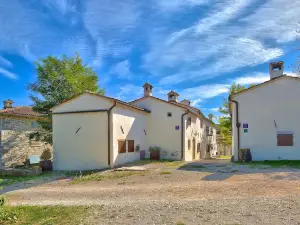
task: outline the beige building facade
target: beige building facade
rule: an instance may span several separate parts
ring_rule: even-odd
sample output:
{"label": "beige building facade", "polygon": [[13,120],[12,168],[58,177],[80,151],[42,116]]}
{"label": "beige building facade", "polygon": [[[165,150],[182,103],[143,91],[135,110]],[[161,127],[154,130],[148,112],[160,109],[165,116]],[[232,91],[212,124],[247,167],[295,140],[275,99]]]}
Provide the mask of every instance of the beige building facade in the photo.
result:
{"label": "beige building facade", "polygon": [[250,88],[231,96],[232,125],[233,139],[232,144],[234,160],[239,160],[238,150],[244,148],[251,149],[252,157],[253,161],[270,160],[278,160],[282,159],[291,160],[300,160],[300,127],[298,121],[300,113],[299,101],[300,91],[300,78],[283,75],[283,62],[270,63],[270,80],[266,82]]}
{"label": "beige building facade", "polygon": [[101,169],[111,167],[115,167],[126,163],[139,160],[141,152],[145,152],[146,158],[150,158],[150,152],[148,151],[150,147],[157,147],[161,148],[160,155],[162,159],[179,160],[191,161],[197,159],[204,158],[210,158],[213,150],[216,149],[215,135],[217,127],[212,121],[208,119],[197,109],[191,106],[189,101],[182,102],[178,102],[178,94],[175,92],[170,92],[167,101],[152,96],[152,86],[147,83],[143,86],[145,96],[129,103],[105,96],[88,92],[67,101],[57,106],[52,109],[53,119],[54,170],[84,170]]}

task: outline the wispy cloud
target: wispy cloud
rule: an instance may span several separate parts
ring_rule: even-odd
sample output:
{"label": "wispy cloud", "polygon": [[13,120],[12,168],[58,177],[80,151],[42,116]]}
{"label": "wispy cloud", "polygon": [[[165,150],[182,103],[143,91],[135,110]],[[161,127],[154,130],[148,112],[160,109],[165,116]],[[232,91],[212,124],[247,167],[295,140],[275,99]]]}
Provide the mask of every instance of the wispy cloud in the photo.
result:
{"label": "wispy cloud", "polygon": [[1,64],[8,67],[13,67],[13,63],[1,56],[0,57],[0,66]]}
{"label": "wispy cloud", "polygon": [[18,79],[18,76],[15,74],[6,70],[7,69],[0,68],[0,75],[1,75],[7,78],[15,80]]}
{"label": "wispy cloud", "polygon": [[264,73],[258,72],[256,73],[252,73],[252,75],[248,75],[241,77],[239,77],[232,81],[232,83],[240,84],[242,85],[257,84],[262,83],[266,81],[270,80],[270,75],[268,73]]}
{"label": "wispy cloud", "polygon": [[130,68],[130,62],[127,60],[123,60],[125,61],[122,61],[118,63],[111,69],[110,73],[113,75],[117,76],[118,78],[125,79],[130,79],[132,78]]}
{"label": "wispy cloud", "polygon": [[196,6],[209,3],[209,0],[154,0],[157,5],[158,5],[159,9],[160,9],[164,11],[176,11],[184,8]]}

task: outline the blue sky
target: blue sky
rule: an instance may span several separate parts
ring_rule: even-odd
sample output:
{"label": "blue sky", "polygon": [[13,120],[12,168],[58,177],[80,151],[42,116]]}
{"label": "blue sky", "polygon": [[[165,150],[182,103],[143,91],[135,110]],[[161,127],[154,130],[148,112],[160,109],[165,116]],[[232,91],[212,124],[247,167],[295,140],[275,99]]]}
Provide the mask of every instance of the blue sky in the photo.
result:
{"label": "blue sky", "polygon": [[279,0],[134,0],[5,0],[0,0],[0,100],[11,98],[18,105],[31,105],[25,85],[35,80],[34,60],[51,55],[58,56],[62,54],[73,55],[77,51],[87,64],[97,72],[100,86],[105,88],[107,95],[128,101],[142,96],[142,84],[147,81],[154,86],[153,95],[165,99],[171,89],[178,92],[180,100],[189,99],[206,114],[211,113],[217,114],[216,109],[227,95],[230,84],[235,81],[242,84],[259,83],[268,79],[268,65],[269,61],[284,60],[286,73],[293,73],[292,66],[298,54],[295,50],[299,45],[296,30],[300,29],[299,24],[300,1]]}

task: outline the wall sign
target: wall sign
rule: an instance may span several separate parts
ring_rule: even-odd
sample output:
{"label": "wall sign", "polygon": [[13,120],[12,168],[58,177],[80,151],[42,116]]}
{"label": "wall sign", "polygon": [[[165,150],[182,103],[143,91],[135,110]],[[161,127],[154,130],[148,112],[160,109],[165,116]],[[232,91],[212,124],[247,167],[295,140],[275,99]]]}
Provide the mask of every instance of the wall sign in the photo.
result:
{"label": "wall sign", "polygon": [[244,129],[244,133],[248,133],[248,129]]}
{"label": "wall sign", "polygon": [[243,123],[243,127],[244,129],[248,129],[248,123]]}
{"label": "wall sign", "polygon": [[175,126],[175,130],[179,130],[180,127],[179,126]]}

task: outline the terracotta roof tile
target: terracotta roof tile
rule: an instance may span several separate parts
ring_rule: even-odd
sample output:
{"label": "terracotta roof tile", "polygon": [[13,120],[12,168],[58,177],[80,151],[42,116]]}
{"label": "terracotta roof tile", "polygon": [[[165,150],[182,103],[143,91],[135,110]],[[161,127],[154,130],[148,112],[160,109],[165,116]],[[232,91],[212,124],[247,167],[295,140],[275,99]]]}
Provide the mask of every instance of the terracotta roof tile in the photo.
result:
{"label": "terracotta roof tile", "polygon": [[0,115],[8,115],[21,116],[38,117],[42,115],[38,113],[33,111],[32,108],[32,107],[25,106],[21,106],[19,107],[8,108],[6,109],[0,110]]}

